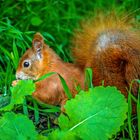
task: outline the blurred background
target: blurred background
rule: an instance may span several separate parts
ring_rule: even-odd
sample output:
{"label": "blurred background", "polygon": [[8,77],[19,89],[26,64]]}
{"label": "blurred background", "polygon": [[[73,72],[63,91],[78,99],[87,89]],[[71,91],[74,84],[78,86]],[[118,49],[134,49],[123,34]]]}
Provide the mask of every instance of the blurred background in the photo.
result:
{"label": "blurred background", "polygon": [[140,28],[140,22],[140,0],[111,0],[107,1],[103,0],[88,0],[84,1],[80,0],[0,0],[0,94],[5,94],[3,95],[9,94],[9,91],[11,83],[15,78],[15,71],[17,67],[20,58],[26,49],[30,47],[33,36],[35,32],[40,32],[44,37],[46,42],[63,60],[67,62],[71,62],[72,58],[70,52],[69,46],[71,46],[71,40],[74,34],[74,30],[80,28],[80,22],[85,19],[95,16],[96,11],[108,12],[110,10],[116,11],[118,14],[124,12],[128,14],[133,16],[135,21]]}

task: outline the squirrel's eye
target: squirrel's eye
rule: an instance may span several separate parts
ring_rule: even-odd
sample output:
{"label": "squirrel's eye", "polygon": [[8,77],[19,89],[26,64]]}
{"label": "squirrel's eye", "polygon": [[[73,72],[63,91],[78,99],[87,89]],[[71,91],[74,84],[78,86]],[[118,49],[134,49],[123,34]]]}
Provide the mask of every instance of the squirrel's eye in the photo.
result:
{"label": "squirrel's eye", "polygon": [[30,63],[26,61],[23,63],[24,68],[25,67],[26,68],[30,66]]}

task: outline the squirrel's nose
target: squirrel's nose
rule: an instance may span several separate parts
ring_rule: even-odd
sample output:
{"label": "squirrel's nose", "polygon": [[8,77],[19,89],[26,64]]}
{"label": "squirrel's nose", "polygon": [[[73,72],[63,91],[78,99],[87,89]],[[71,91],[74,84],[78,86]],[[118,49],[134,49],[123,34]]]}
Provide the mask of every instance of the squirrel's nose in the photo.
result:
{"label": "squirrel's nose", "polygon": [[19,77],[16,77],[16,80],[23,80]]}
{"label": "squirrel's nose", "polygon": [[21,80],[20,74],[18,73],[16,73],[16,80]]}
{"label": "squirrel's nose", "polygon": [[22,72],[16,72],[16,79],[18,80],[22,80],[24,76],[24,73]]}

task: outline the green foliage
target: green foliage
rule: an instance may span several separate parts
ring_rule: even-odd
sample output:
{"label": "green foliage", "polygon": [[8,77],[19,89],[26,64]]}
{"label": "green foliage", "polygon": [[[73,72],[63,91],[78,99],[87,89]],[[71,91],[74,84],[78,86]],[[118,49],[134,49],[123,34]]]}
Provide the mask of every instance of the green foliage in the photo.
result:
{"label": "green foliage", "polygon": [[99,86],[101,87],[97,87],[89,89],[90,90],[86,92],[82,91],[73,99],[69,100],[64,107],[65,109],[65,113],[68,115],[61,114],[59,118],[58,118],[60,129],[63,131],[57,131],[53,132],[50,136],[55,139],[63,138],[67,138],[70,133],[74,134],[72,140],[76,137],[80,138],[78,139],[90,140],[95,139],[93,140],[98,140],[102,139],[106,140],[114,135],[120,130],[120,125],[121,127],[124,123],[125,118],[126,120],[127,105],[125,97],[114,87],[105,87]]}
{"label": "green foliage", "polygon": [[[66,131],[65,131],[56,130],[52,132],[47,138],[47,140],[69,140],[67,139],[72,140],[81,140],[81,138],[79,138],[76,134],[72,132]],[[65,122],[64,121],[64,123],[65,123]]]}
{"label": "green foliage", "polygon": [[5,107],[0,109],[0,110],[4,110],[7,111],[13,109],[14,105],[23,104],[24,101],[26,96],[29,95],[31,95],[35,90],[35,85],[32,80],[22,80],[18,82],[16,86],[12,87],[11,88],[11,100],[9,105],[5,106]]}
{"label": "green foliage", "polygon": [[[101,11],[108,12],[111,8],[119,14],[119,13],[127,11],[127,16],[133,16],[136,21],[136,28],[140,30],[140,14],[139,10],[140,6],[140,0],[124,0],[126,1],[114,0],[109,1],[101,0],[86,0],[86,2],[79,0],[64,0],[66,1],[50,0],[43,1],[39,0],[31,0],[9,1],[4,1],[4,0],[0,2],[0,51],[0,94],[2,94],[0,97],[0,107],[2,107],[9,103],[9,100],[11,92],[10,89],[11,83],[15,78],[15,71],[17,67],[20,58],[27,48],[31,47],[31,43],[33,36],[33,34],[38,31],[42,33],[45,38],[45,42],[55,50],[58,55],[65,61],[72,61],[72,58],[69,52],[70,41],[74,30],[79,28],[80,22],[83,19],[95,16],[95,11]],[[47,122],[47,133],[51,131],[52,127],[50,124],[50,115],[54,114],[59,111],[60,108],[45,104],[41,106],[35,103],[29,105],[23,97],[18,99],[23,103],[23,109],[17,110],[14,111],[19,111],[24,113],[25,115],[29,116],[32,111],[35,117],[35,125],[39,120],[41,115],[46,118]],[[122,128],[120,133],[115,135],[116,139],[138,139],[137,124],[137,118],[140,123],[139,110],[138,111],[138,116],[131,116],[131,100],[135,100],[138,109],[139,107],[139,100],[135,99],[129,92],[130,97],[128,102],[129,106],[128,115],[128,120]],[[87,79],[88,83],[87,86],[91,87],[91,83],[90,79]],[[39,139],[47,138],[40,135]],[[61,131],[61,137],[66,131]],[[16,105],[16,101],[12,101],[12,95],[11,96],[11,102],[14,102]],[[40,128],[36,127],[41,131]],[[18,104],[19,102],[17,98]],[[58,135],[58,133],[55,134]]]}
{"label": "green foliage", "polygon": [[[43,136],[37,133],[34,129],[33,125],[29,119],[23,115],[19,114],[10,113],[5,113],[0,119],[0,137],[6,135],[5,139],[10,140],[11,138],[16,140],[28,138],[32,139],[53,140],[67,140],[69,137],[71,140],[86,139],[84,140],[97,139],[103,139],[105,140],[112,137],[114,135],[120,130],[120,125],[121,127],[124,123],[125,118],[126,120],[127,105],[125,97],[114,87],[107,87],[99,86],[101,87],[90,88],[89,91],[82,91],[74,98],[68,101],[65,106],[65,114],[67,115],[61,114],[58,119],[58,123],[60,130],[57,129],[51,133],[48,137]],[[10,105],[9,106],[17,104],[23,104],[24,99],[26,95],[30,95],[34,90],[34,86],[33,81],[30,80],[26,81],[20,81],[18,85],[12,88],[12,95],[15,94],[17,95],[12,96]],[[36,111],[35,110],[36,116],[39,117]],[[31,130],[27,132],[27,128]],[[2,109],[5,110],[5,108]]]}
{"label": "green foliage", "polygon": [[9,113],[5,113],[0,119],[0,140],[25,140],[29,139],[32,140],[36,140],[37,135],[37,131],[36,133],[35,128],[32,121],[31,121],[25,116],[21,114],[15,114],[12,112],[7,112]]}

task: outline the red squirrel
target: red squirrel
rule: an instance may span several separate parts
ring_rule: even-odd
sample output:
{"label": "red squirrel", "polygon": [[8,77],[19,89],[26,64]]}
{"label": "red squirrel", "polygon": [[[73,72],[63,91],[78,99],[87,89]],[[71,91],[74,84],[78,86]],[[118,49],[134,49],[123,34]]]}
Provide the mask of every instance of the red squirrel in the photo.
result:
{"label": "red squirrel", "polygon": [[[66,63],[61,60],[59,56],[57,56],[53,50],[47,45],[44,42],[43,36],[39,33],[35,33],[32,43],[32,47],[28,49],[25,53],[21,58],[16,72],[16,77],[17,81],[13,81],[13,85],[17,85],[18,80],[23,80],[30,79],[36,80],[40,77],[50,72],[55,72],[59,74],[65,79],[68,86],[74,97],[77,92],[77,91],[75,87],[79,85],[83,88],[84,86],[84,75],[82,74],[82,70],[74,65],[75,64]],[[48,78],[41,81],[35,83],[36,85],[36,91],[32,94],[34,98],[45,103],[51,104],[54,105],[61,105],[62,109],[67,99],[67,97],[64,91],[60,80],[58,75],[56,74]]]}
{"label": "red squirrel", "polygon": [[[73,56],[75,61],[74,64],[68,63],[63,62],[48,45],[46,45],[42,36],[40,33],[36,33],[33,39],[31,48],[29,48],[21,58],[16,73],[16,80],[29,79],[37,79],[45,74],[49,72],[56,72],[60,74],[65,80],[74,97],[77,93],[75,86],[79,85],[84,89],[84,71],[86,67],[91,67],[93,71],[93,85],[96,86],[101,85],[103,80],[105,85],[116,86],[127,98],[127,88],[129,88],[129,85],[133,79],[140,79],[140,33],[134,30],[129,23],[119,19],[115,17],[99,17],[84,24],[81,31],[77,31],[73,40],[73,46],[72,50]],[[63,106],[67,100],[67,96],[65,94],[58,75],[54,75],[42,81],[36,82],[36,91],[32,94],[36,99],[48,104],[59,105]],[[137,94],[138,86],[137,84],[134,84],[132,91],[135,95]]]}

